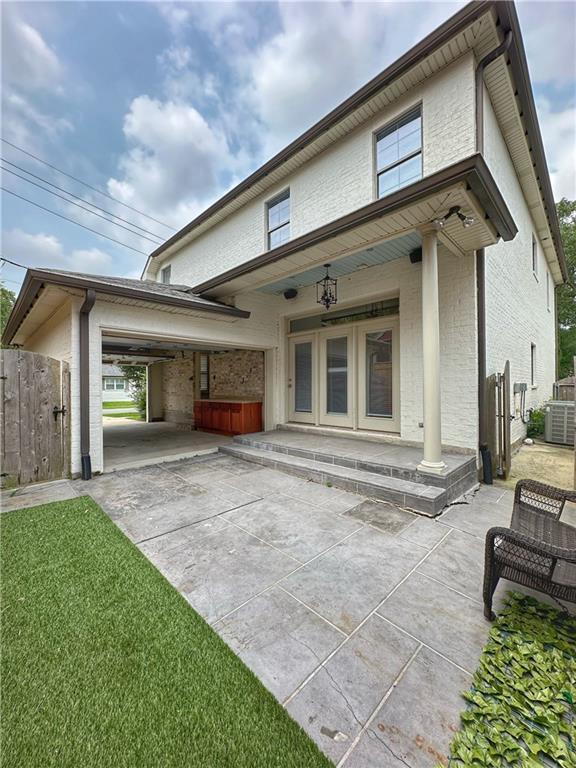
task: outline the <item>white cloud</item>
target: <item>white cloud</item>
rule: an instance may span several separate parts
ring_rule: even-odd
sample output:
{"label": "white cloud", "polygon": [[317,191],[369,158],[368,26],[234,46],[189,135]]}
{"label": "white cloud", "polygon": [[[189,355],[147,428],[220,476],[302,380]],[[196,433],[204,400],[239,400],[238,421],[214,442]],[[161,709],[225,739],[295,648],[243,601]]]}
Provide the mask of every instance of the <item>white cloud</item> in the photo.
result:
{"label": "white cloud", "polygon": [[6,257],[30,267],[47,267],[72,271],[96,273],[106,272],[112,264],[112,259],[111,255],[96,248],[86,249],[77,249],[67,252],[57,237],[42,233],[33,234],[17,228],[2,232],[2,252]]}
{"label": "white cloud", "polygon": [[108,193],[124,202],[150,212],[169,223],[183,223],[200,210],[221,188],[220,174],[224,168],[233,172],[239,160],[232,151],[223,132],[215,125],[211,126],[191,104],[169,100],[163,101],[140,95],[132,103],[124,119],[124,133],[131,147],[119,161],[119,177],[108,180]]}
{"label": "white cloud", "polygon": [[561,84],[574,83],[576,76],[576,69],[574,57],[574,42],[576,26],[576,2],[557,2],[550,0],[535,2],[531,0],[518,3],[517,7],[531,76],[535,82]]}
{"label": "white cloud", "polygon": [[576,107],[572,107],[559,111],[552,111],[550,102],[540,97],[537,101],[537,109],[544,143],[554,196],[556,200],[566,197],[572,200],[576,199]]}
{"label": "white cloud", "polygon": [[2,10],[2,46],[3,80],[24,90],[36,90],[41,89],[54,91],[59,89],[63,70],[62,65],[57,55],[49,46],[38,31],[22,18],[16,3],[4,3]]}

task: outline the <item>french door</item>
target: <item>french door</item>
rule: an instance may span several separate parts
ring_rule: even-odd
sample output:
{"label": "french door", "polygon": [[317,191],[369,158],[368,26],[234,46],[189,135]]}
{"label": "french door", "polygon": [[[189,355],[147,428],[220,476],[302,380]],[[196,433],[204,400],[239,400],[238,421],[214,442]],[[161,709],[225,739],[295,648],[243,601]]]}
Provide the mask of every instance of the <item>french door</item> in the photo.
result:
{"label": "french door", "polygon": [[346,326],[342,326],[291,337],[289,341],[290,362],[288,388],[290,421],[356,429],[400,432],[400,406],[399,343],[398,322],[394,319],[382,318]]}
{"label": "french door", "polygon": [[290,339],[290,369],[288,387],[290,420],[292,421],[315,424],[317,419],[316,413],[317,409],[316,382],[316,357],[317,341],[315,335],[300,336],[296,339]]}
{"label": "french door", "polygon": [[340,329],[327,332],[319,333],[320,347],[320,423],[335,426],[350,427],[354,426],[354,399],[352,390],[353,374],[353,335],[351,331],[345,332]]}
{"label": "french door", "polygon": [[358,327],[357,332],[358,357],[357,362],[358,384],[358,428],[365,429],[400,432],[399,405],[399,353],[398,324],[377,322]]}

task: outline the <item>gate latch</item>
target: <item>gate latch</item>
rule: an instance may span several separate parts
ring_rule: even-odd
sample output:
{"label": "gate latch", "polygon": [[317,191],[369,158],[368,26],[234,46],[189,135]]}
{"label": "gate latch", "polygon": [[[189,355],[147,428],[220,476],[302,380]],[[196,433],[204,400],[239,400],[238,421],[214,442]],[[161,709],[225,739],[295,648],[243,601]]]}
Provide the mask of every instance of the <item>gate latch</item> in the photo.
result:
{"label": "gate latch", "polygon": [[63,408],[58,408],[58,406],[54,406],[52,413],[53,413],[54,419],[56,421],[59,414],[63,415],[62,416],[66,415],[66,406],[61,407]]}

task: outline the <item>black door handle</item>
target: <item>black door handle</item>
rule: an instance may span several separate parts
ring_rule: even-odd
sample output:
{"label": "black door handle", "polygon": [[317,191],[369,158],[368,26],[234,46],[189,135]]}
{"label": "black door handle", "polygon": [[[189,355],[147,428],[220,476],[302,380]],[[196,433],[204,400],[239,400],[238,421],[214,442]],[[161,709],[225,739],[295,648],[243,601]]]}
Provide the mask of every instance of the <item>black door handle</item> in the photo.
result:
{"label": "black door handle", "polygon": [[53,412],[54,420],[56,421],[59,414],[64,415],[62,416],[66,415],[66,406],[61,407],[63,408],[58,408],[58,406],[54,406],[53,409],[52,414]]}

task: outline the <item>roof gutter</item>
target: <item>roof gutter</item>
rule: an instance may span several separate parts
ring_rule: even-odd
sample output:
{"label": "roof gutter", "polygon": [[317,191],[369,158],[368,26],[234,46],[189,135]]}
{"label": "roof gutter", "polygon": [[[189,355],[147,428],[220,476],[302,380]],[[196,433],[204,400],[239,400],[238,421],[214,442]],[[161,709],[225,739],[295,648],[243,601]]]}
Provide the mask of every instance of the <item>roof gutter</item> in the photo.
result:
{"label": "roof gutter", "polygon": [[90,313],[96,301],[96,292],[92,289],[87,289],[85,293],[85,299],[80,309],[79,316],[79,352],[80,374],[80,437],[81,459],[81,475],[83,480],[89,480],[92,476],[90,449],[90,366],[89,343],[89,325]]}
{"label": "roof gutter", "polygon": [[[476,250],[477,317],[478,390],[479,432],[479,445],[482,457],[487,447],[486,396],[486,300],[485,277],[485,248]],[[475,118],[476,152],[483,155],[484,149],[484,82],[483,75],[486,67],[508,51],[514,38],[512,32],[508,30],[502,43],[486,55],[477,65],[475,72]],[[484,480],[492,480],[487,471],[489,467],[485,467]]]}
{"label": "roof gutter", "polygon": [[417,181],[403,188],[324,225],[224,272],[194,287],[195,293],[204,294],[234,279],[281,260],[292,254],[296,253],[376,219],[402,209],[459,183],[466,184],[478,199],[498,233],[506,241],[513,239],[517,232],[517,227],[483,157],[479,154],[474,154]]}
{"label": "roof gutter", "polygon": [[194,302],[193,300],[152,293],[148,291],[110,284],[106,285],[95,280],[79,278],[71,275],[57,274],[42,270],[34,269],[29,269],[27,273],[16,303],[10,315],[2,336],[2,342],[7,345],[11,343],[20,326],[33,305],[41,289],[46,285],[53,285],[92,291],[100,294],[118,296],[161,305],[173,306],[206,313],[242,318],[250,318],[250,312],[223,304],[208,305],[201,301]]}

